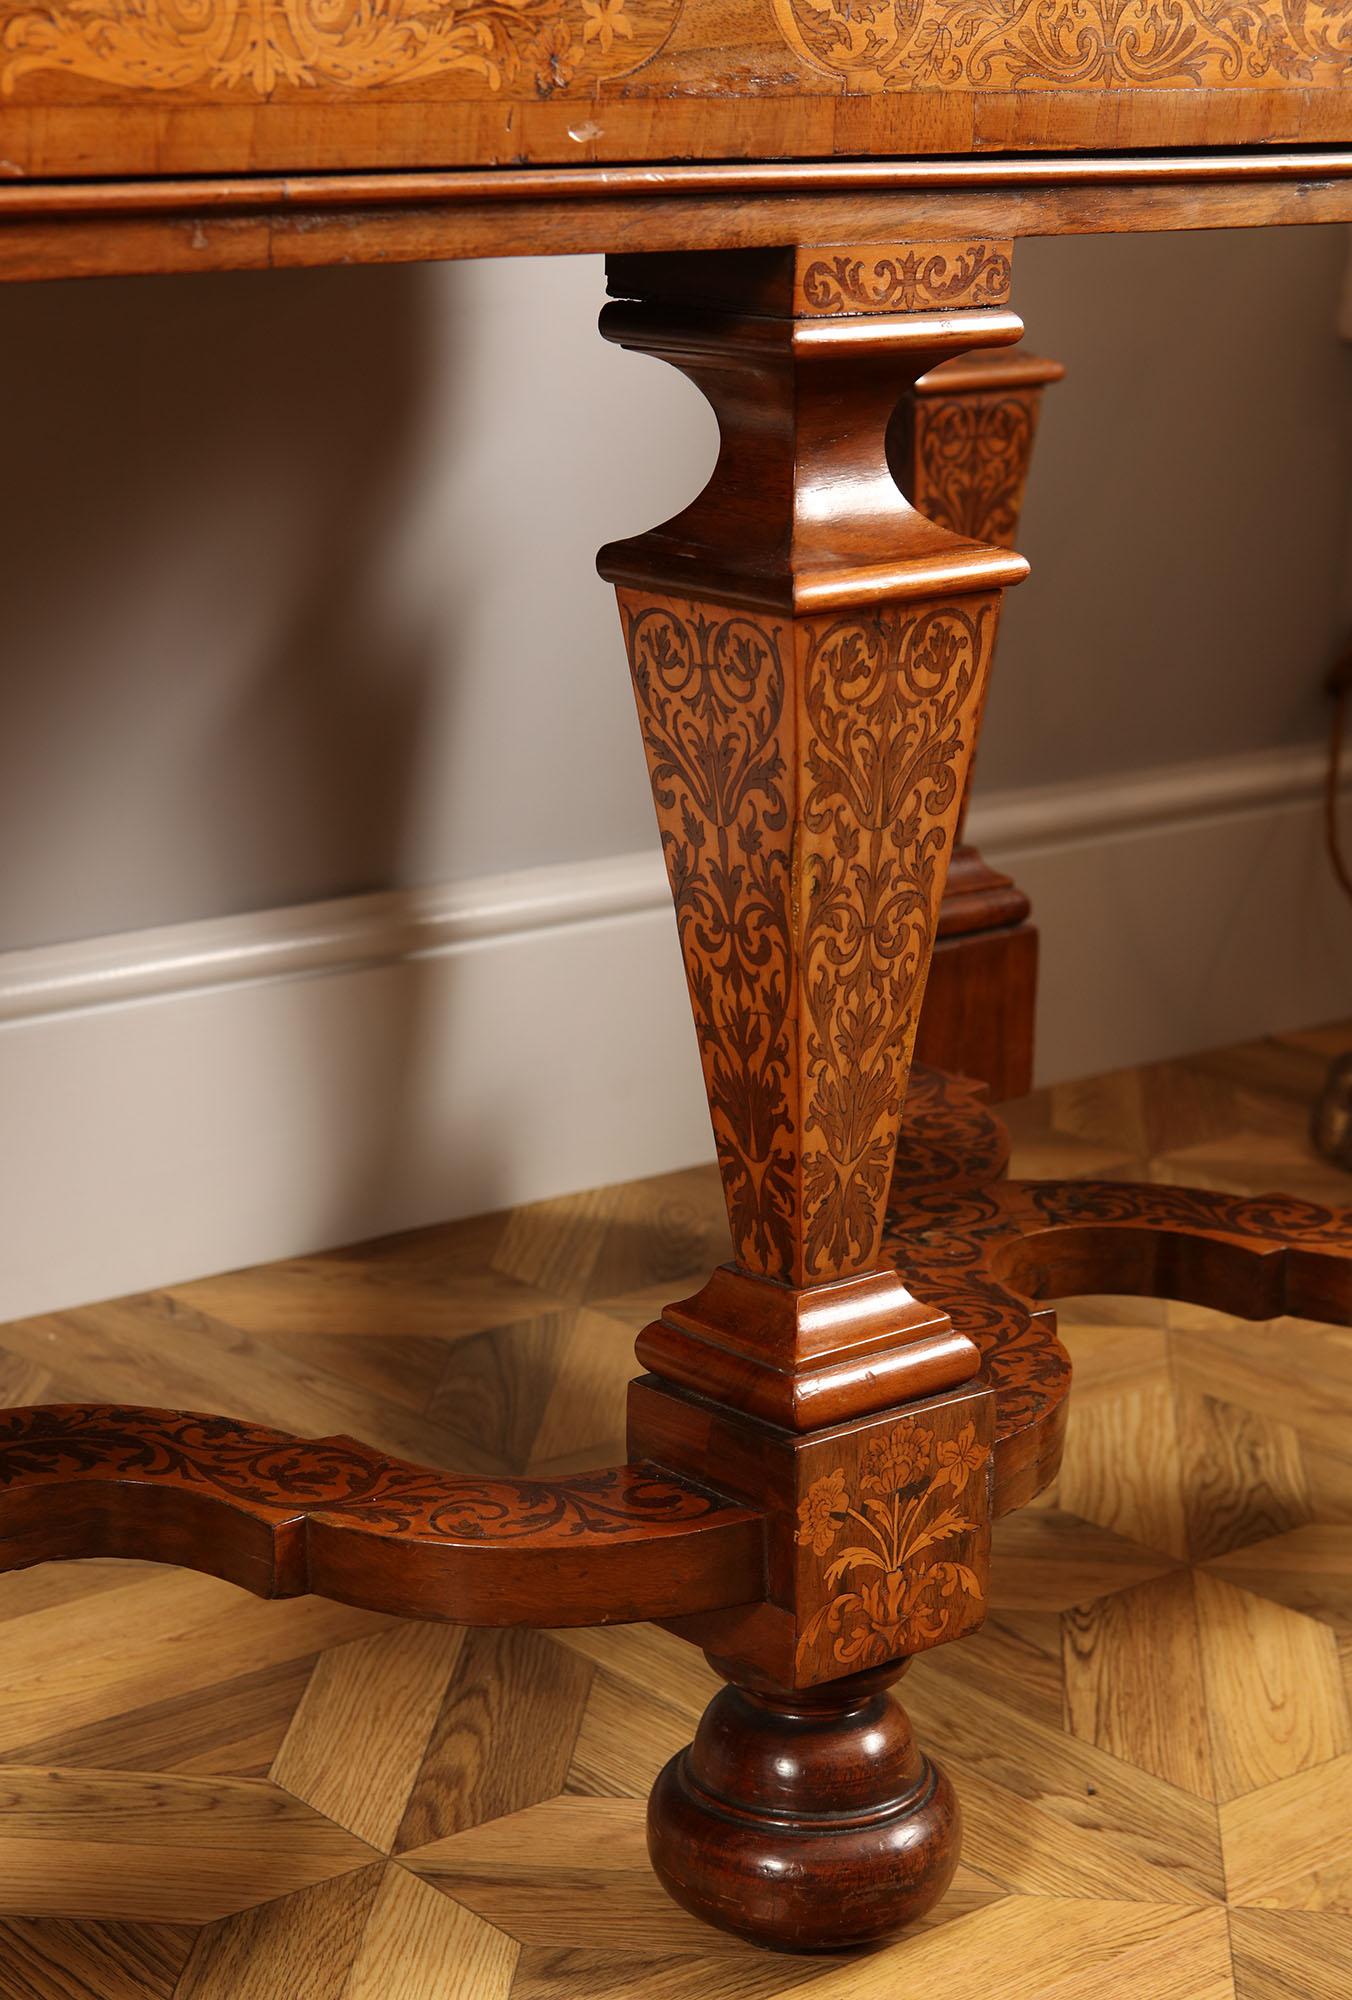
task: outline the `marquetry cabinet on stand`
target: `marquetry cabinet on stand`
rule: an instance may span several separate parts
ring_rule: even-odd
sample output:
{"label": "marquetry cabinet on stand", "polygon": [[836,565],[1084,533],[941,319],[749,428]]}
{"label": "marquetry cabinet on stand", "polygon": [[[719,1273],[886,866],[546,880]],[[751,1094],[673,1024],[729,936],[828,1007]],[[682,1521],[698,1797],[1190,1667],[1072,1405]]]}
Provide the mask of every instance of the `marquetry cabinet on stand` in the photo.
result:
{"label": "marquetry cabinet on stand", "polygon": [[588,251],[607,253],[603,336],[684,370],[718,412],[721,454],[706,489],[672,520],[600,552],[618,601],[733,1235],[734,1258],[639,1334],[627,1464],[552,1481],[452,1478],[338,1436],[304,1441],[206,1413],[86,1406],[13,1409],[0,1416],[0,1564],[114,1554],[197,1566],[262,1594],[313,1592],[415,1618],[512,1625],[657,1619],[705,1650],[727,1685],[652,1791],[650,1853],[670,1893],[708,1921],[789,1950],[857,1945],[893,1932],[942,1896],[960,1851],[960,1799],[914,1737],[893,1689],[911,1658],[981,1625],[994,1517],[1033,1498],[1057,1468],[1071,1380],[1049,1300],[1082,1291],[1163,1294],[1250,1317],[1352,1318],[1352,1219],[1305,1202],[1171,1187],[1007,1180],[1005,1134],[986,1102],[1029,1083],[1035,940],[1020,891],[961,842],[962,808],[1006,591],[1025,576],[1016,527],[1040,396],[1060,371],[1017,348],[1017,243],[1024,236],[1352,220],[1352,9],[1346,0],[913,0],[517,0],[0,0],[0,277],[13,280]]}

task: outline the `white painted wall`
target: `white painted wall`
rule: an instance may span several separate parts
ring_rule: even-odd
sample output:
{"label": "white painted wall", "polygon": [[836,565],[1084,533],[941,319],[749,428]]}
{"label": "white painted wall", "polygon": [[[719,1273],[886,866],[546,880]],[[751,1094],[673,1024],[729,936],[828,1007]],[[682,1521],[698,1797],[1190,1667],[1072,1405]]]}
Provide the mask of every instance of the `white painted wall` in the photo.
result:
{"label": "white painted wall", "polygon": [[[694,494],[715,451],[714,423],[701,398],[673,369],[602,344],[593,326],[604,289],[599,259],[22,286],[0,290],[4,478],[0,490],[0,852],[0,949],[633,850],[651,840],[650,808],[612,599],[591,568],[600,541],[648,525]],[[1016,287],[1031,343],[1066,360],[1069,378],[1049,394],[1023,539],[1035,576],[1010,599],[980,773],[995,791],[1315,739],[1323,724],[1317,686],[1337,624],[1348,528],[1352,353],[1335,338],[1342,232],[1294,229],[1025,243]]]}
{"label": "white painted wall", "polygon": [[0,288],[0,367],[7,385],[0,501],[0,851],[20,859],[0,880],[0,950],[404,884],[471,878],[536,863],[625,852],[651,839],[652,814],[612,592],[593,572],[599,543],[658,520],[702,485],[716,448],[715,422],[699,394],[673,371],[603,344],[594,329],[604,287],[599,259],[572,259]]}
{"label": "white painted wall", "polygon": [[[713,419],[679,376],[598,341],[599,263],[567,261],[0,289],[4,480],[0,488],[0,1120],[0,1317],[688,1161],[708,1140],[617,622],[591,564],[598,543],[659,519],[695,492],[714,453]],[[1352,923],[1323,876],[1313,789],[1324,666],[1349,616],[1351,357],[1334,330],[1344,246],[1337,231],[1292,230],[1023,245],[1016,280],[1032,344],[1068,362],[1068,381],[1049,393],[1023,538],[1035,575],[1011,598],[981,762],[976,825],[1036,895],[1044,932],[1043,1075],[1059,1077],[1352,1010]]]}

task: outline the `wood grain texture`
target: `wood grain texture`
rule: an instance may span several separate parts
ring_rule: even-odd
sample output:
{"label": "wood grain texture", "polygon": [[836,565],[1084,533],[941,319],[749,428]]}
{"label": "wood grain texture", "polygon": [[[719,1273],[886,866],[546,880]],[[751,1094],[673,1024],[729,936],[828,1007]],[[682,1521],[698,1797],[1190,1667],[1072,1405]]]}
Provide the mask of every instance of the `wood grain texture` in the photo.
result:
{"label": "wood grain texture", "polygon": [[200,1923],[352,1871],[372,1859],[372,1850],[317,1813],[267,1783],[122,1772],[66,1772],[14,1765],[0,1774],[0,1915],[36,1914],[175,1924]]}
{"label": "wood grain texture", "polygon": [[1198,1622],[1191,1577],[1182,1572],[1064,1614],[1066,1718],[1074,1734],[1153,1774],[1204,1798],[1215,1798]]}
{"label": "wood grain texture", "polygon": [[1237,2000],[1339,2000],[1352,1986],[1352,1914],[1295,1912],[1236,1909],[1230,1917]]}
{"label": "wood grain texture", "polygon": [[1192,1468],[1185,1495],[1189,1552],[1195,1561],[1219,1556],[1305,1526],[1312,1518],[1312,1503],[1298,1435],[1291,1426],[1235,1409],[1212,1397],[1179,1399],[1179,1443]]}
{"label": "wood grain texture", "polygon": [[586,1708],[593,1670],[585,1661],[554,1646],[540,1633],[468,1634],[445,1687],[441,1709],[408,1797],[394,1845],[396,1851],[423,1846],[485,1819],[494,1819],[557,1793],[566,1779],[576,1735]]}
{"label": "wood grain texture", "polygon": [[[331,1649],[316,1663],[270,1773],[273,1781],[381,1851],[390,1851],[467,1637],[461,1629],[405,1623],[371,1638]],[[345,1756],[336,1760],[332,1753],[334,1742],[344,1744]]]}
{"label": "wood grain texture", "polygon": [[1227,9],[1192,0],[1161,17],[1140,0],[1086,0],[1071,25],[1043,0],[1016,0],[996,14],[972,0],[922,0],[903,17],[836,16],[800,0],[749,8],[724,0],[530,0],[504,11],[475,0],[420,0],[415,12],[390,0],[341,11],[298,0],[208,0],[184,15],[142,0],[6,0],[0,11],[0,77],[17,172],[70,175],[100,157],[112,171],[262,171],[591,159],[608,160],[992,151],[1043,146],[1180,147],[1226,139],[1267,141],[1303,127],[1313,140],[1347,135],[1347,24],[1337,0],[1306,0],[1298,9],[1258,0]]}
{"label": "wood grain texture", "polygon": [[1344,1834],[1352,1811],[1352,1756],[1345,1755],[1226,1802],[1220,1812],[1228,1892],[1235,1904],[1273,1909],[1352,1912],[1352,1857]]}
{"label": "wood grain texture", "polygon": [[[465,170],[440,174],[329,174],[0,186],[0,281],[129,273],[312,267],[353,261],[392,262],[466,257],[628,251],[683,253],[800,242],[892,243],[908,231],[935,240],[1340,222],[1352,219],[1352,147],[1216,151],[1121,158],[1054,155],[1033,159],[817,161],[737,165]],[[1348,121],[1321,135],[1317,118],[1306,121],[1302,138],[1348,140]],[[143,168],[158,175],[168,164],[159,156]],[[776,150],[791,155],[796,132]]]}
{"label": "wood grain texture", "polygon": [[1287,1777],[1295,1777],[1352,1751],[1352,1737],[1334,1634],[1327,1626],[1203,1572],[1194,1578],[1218,1797],[1230,1800]]}
{"label": "wood grain texture", "polygon": [[18,1918],[0,1922],[0,2000],[173,2000],[178,1978],[197,1934],[190,1929],[138,1924],[98,1924]]}
{"label": "wood grain texture", "polygon": [[[424,1762],[433,1694],[445,1714],[459,1634],[408,1628],[312,1600],[260,1603],[208,1578],[123,1563],[62,1565],[0,1577],[0,1715],[18,1722],[0,1763],[95,1777],[113,1805],[86,1823],[122,1861],[127,1926],[47,1911],[73,1879],[100,1888],[63,1839],[22,1842],[38,1857],[27,1907],[0,1920],[0,1995],[21,2000],[164,2000],[175,1982],[190,2000],[329,2000],[320,1975],[342,1997],[440,2000],[462,1964],[475,1970],[466,2000],[765,2000],[812,1991],[842,2000],[980,1978],[983,2000],[1342,1999],[1347,1982],[1347,1754],[1217,1804],[1068,1729],[1061,1618],[1109,1620],[1123,1590],[1147,1619],[1152,1592],[1180,1593],[1181,1559],[1063,1507],[1053,1490],[1046,1504],[996,1522],[990,1619],[980,1634],[918,1660],[903,1686],[922,1743],[950,1772],[967,1808],[966,1863],[926,1927],[869,1959],[801,1963],[753,1951],[698,1924],[668,1900],[646,1864],[643,1798],[657,1769],[686,1741],[716,1682],[696,1651],[656,1628],[579,1628],[538,1642],[591,1670],[566,1774],[554,1796],[389,1858],[389,1842],[355,1843],[355,1864],[307,1889],[313,1842],[324,1799],[349,1800],[357,1737],[342,1719],[378,1702],[387,1640],[414,1650],[389,1679],[390,1708],[408,1720],[379,1739],[383,1823]],[[1340,1635],[1350,1631],[1347,1494],[1335,1467],[1352,1403],[1346,1336],[1304,1320],[1251,1324],[1190,1308],[1086,1302],[1062,1314],[1061,1334],[1095,1406],[1125,1418],[1100,1432],[1126,1483],[1141,1432],[1130,1398],[1173,1384],[1180,1439],[1196,1396],[1212,1396],[1207,1453],[1180,1456],[1185,1520],[1221,1489],[1227,1518],[1264,1521],[1278,1469],[1311,1520],[1186,1566]],[[358,1352],[385,1342],[372,1298],[416,1312],[434,1287],[480,1299],[484,1331],[531,1323],[563,1303],[526,1281],[491,1280],[502,1217],[277,1269],[277,1345],[271,1344],[268,1272],[181,1288],[177,1338],[158,1342],[162,1400],[230,1365],[216,1335],[235,1309],[302,1406],[309,1375],[327,1408],[330,1371],[344,1364],[352,1404],[384,1408],[383,1373]],[[1125,1163],[1146,1134],[1163,1173],[1181,1146],[1225,1147],[1233,1185],[1244,1181],[1243,1132],[1304,1129],[1304,1106],[1283,1082],[1279,1045],[1226,1056],[1219,1088],[1194,1091],[1188,1064],[1145,1073],[1137,1093],[1102,1093],[1091,1134],[1062,1130],[1050,1095],[1012,1109],[1016,1173]],[[167,1903],[194,1910],[217,1791],[190,1785],[153,1838],[146,1813],[125,1815],[119,1759],[138,1742],[150,1777],[201,1768],[231,1783],[262,1775],[236,1690],[271,1664],[278,1675],[264,1770],[291,1726],[310,1798],[269,1835],[294,1846],[259,1888],[255,1855],[237,1880],[266,1901],[199,1928],[191,1989],[174,1968],[192,1947],[184,1927],[145,1919]],[[706,1223],[721,1207],[716,1168],[640,1186],[587,1209],[585,1246],[539,1253],[540,1275],[568,1266],[581,1327],[631,1338],[661,1295],[698,1283],[711,1259]],[[439,1787],[496,1812],[522,1781],[518,1745],[483,1726],[494,1673],[510,1706],[514,1667],[481,1662]],[[1269,1722],[1308,1744],[1328,1739],[1328,1682],[1321,1672],[1280,1684]],[[1267,1704],[1247,1626],[1225,1619],[1212,1627],[1224,1684]],[[573,1680],[544,1672],[538,1731],[568,1736],[578,1713]],[[73,1348],[62,1390],[96,1396],[101,1356],[92,1337]],[[1307,1477],[1298,1485],[1290,1436],[1254,1455],[1245,1443],[1252,1417],[1290,1433]],[[147,1351],[162,1320],[153,1304],[130,1302],[109,1318],[119,1337],[142,1311]],[[352,1286],[350,1342],[338,1349],[325,1331]],[[1271,1177],[1267,1140],[1256,1140],[1247,1184],[1257,1193]],[[531,1269],[529,1211],[514,1223],[512,1261]],[[413,1410],[435,1394],[434,1371],[420,1367],[407,1384]],[[0,1355],[36,1336],[32,1325],[0,1329]],[[440,1462],[455,1468],[458,1434],[438,1422]],[[527,1347],[506,1342],[503,1367],[524,1367]],[[8,1836],[43,1805],[5,1814]],[[1332,1175],[1313,1192],[1333,1200],[1347,1184]],[[562,1219],[544,1215],[540,1227],[557,1247]],[[407,1900],[392,1870],[427,1891]]]}

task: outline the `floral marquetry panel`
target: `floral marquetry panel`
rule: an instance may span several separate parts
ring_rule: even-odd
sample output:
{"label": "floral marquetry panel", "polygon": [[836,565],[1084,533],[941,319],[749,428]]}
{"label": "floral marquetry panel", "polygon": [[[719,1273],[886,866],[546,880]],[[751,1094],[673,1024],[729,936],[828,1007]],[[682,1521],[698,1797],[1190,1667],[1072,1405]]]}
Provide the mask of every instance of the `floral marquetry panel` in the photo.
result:
{"label": "floral marquetry panel", "polygon": [[440,95],[494,94],[521,87],[542,96],[634,69],[650,57],[671,31],[681,0],[428,0],[195,0],[179,7],[156,0],[43,0],[43,4],[0,7],[0,92],[14,97],[29,79],[58,76],[105,90],[150,92],[259,102],[280,93],[398,93],[436,87]]}
{"label": "floral marquetry panel", "polygon": [[998,596],[893,604],[834,617],[787,619],[621,589],[621,608],[738,1261],[753,1273],[801,1285],[868,1270],[874,1266],[930,949],[996,626]]}
{"label": "floral marquetry panel", "polygon": [[1345,142],[1352,130],[1352,0],[915,0],[0,0],[0,179],[285,174],[665,162],[801,161],[1019,152]]}
{"label": "floral marquetry panel", "polygon": [[1257,87],[1284,81],[1317,85],[1346,84],[1352,59],[1352,13],[1345,0],[1318,0],[1303,6],[1272,0],[1047,0],[869,0],[849,7],[815,0],[774,0],[776,17],[789,43],[811,61],[849,80],[853,88],[976,91],[1136,88]]}
{"label": "floral marquetry panel", "polygon": [[866,1669],[946,1643],[979,1625],[984,1618],[989,1566],[991,1467],[995,1399],[983,1390],[955,1398],[931,1400],[847,1431],[825,1434],[799,1451],[796,1460],[795,1570],[796,1662],[798,1685]]}

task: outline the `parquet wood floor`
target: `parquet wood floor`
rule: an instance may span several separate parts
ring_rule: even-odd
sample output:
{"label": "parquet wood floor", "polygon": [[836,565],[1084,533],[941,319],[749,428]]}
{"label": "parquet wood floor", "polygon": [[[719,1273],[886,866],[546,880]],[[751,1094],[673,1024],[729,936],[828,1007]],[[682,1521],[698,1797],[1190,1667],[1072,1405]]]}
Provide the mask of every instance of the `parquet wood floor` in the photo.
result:
{"label": "parquet wood floor", "polygon": [[[1348,2000],[1352,1987],[1352,1333],[1291,1321],[1260,1327],[1145,1301],[1080,1301],[1063,1314],[1078,1377],[1065,1468],[1054,1492],[1000,1529],[991,1620],[980,1636],[921,1660],[902,1688],[920,1733],[956,1779],[967,1817],[965,1860],[953,1893],[922,1930],[874,1957],[795,1962],[708,1933],[668,1903],[645,1867],[642,1802],[658,1764],[682,1743],[716,1682],[696,1652],[654,1629],[486,1633],[401,1624],[317,1601],[265,1605],[202,1577],[120,1562],[43,1568],[0,1580],[0,2000],[777,2000],[898,2000],[948,1989],[992,2000]],[[623,1392],[640,1323],[725,1253],[715,1173],[704,1169],[0,1328],[0,1401],[124,1399],[216,1409],[312,1433],[341,1430],[449,1467],[551,1471],[622,1457]],[[1327,1055],[1352,1045],[1352,1024],[1060,1088],[1013,1107],[1017,1172],[1143,1174],[1253,1192],[1279,1186],[1345,1204],[1352,1184],[1309,1153],[1305,1119]]]}

